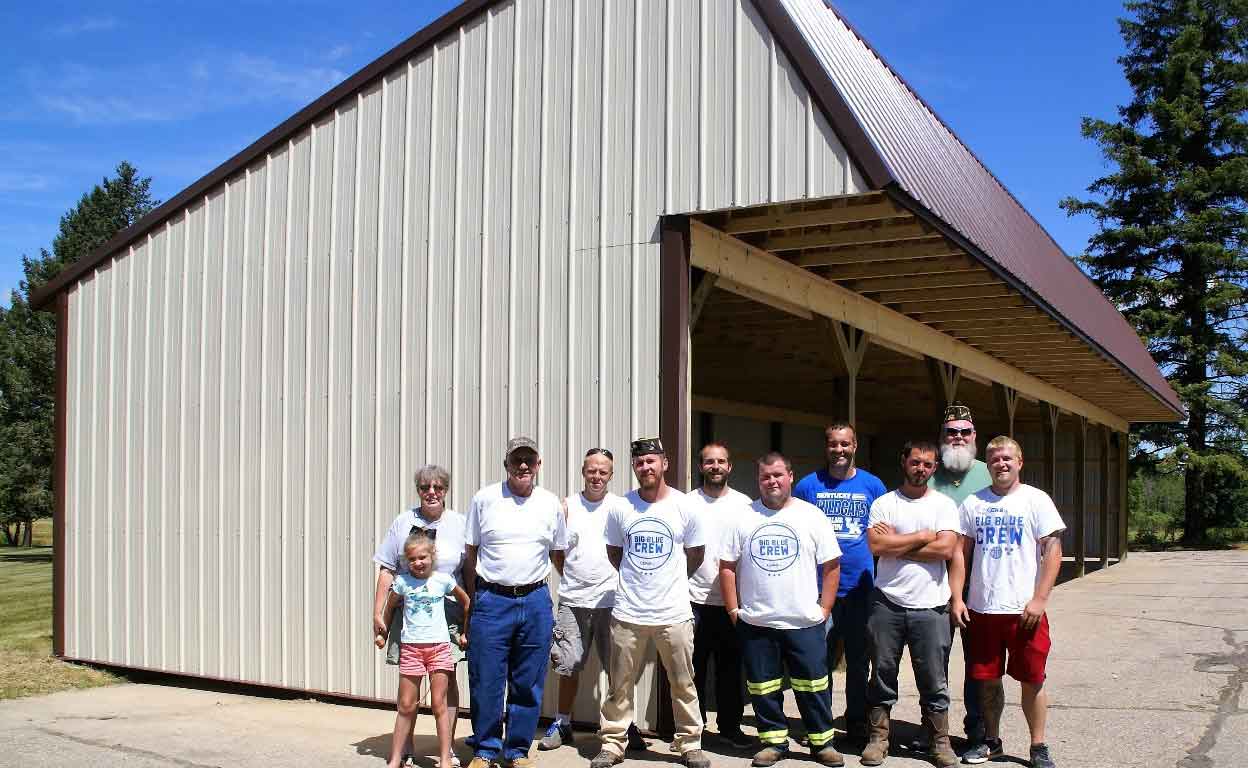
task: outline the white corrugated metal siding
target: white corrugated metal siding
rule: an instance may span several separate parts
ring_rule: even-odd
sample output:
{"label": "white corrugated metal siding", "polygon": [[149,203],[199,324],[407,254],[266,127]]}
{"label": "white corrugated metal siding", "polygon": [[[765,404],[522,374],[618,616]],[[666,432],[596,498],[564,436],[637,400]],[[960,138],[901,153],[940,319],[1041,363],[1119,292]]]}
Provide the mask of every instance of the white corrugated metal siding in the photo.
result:
{"label": "white corrugated metal siding", "polygon": [[[574,489],[581,454],[597,444],[625,455],[629,439],[658,432],[658,238],[660,214],[863,191],[844,151],[749,2],[633,0],[520,0],[496,5],[356,94],[84,278],[70,293],[66,530],[68,550],[66,652],[70,657],[361,696],[387,697],[395,681],[371,647],[372,550],[395,514],[413,499],[412,470],[428,461],[450,466],[452,507],[464,508],[476,488],[501,478],[502,445],[510,433],[534,433],[544,453],[543,484],[561,494]],[[623,468],[613,486],[626,491],[631,478]]]}

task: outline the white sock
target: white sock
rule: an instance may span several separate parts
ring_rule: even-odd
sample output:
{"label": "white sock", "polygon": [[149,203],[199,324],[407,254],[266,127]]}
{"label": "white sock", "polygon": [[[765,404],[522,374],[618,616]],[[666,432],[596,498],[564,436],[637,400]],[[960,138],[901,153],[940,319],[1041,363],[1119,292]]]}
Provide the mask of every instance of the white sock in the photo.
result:
{"label": "white sock", "polygon": [[556,717],[556,724],[570,725],[570,713],[558,713]]}

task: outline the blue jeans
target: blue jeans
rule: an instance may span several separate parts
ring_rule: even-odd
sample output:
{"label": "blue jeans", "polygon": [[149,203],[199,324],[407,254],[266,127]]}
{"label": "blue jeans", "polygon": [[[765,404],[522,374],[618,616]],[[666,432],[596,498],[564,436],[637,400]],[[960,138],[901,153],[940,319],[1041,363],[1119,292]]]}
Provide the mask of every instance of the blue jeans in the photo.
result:
{"label": "blue jeans", "polygon": [[[510,597],[479,589],[473,603],[469,631],[468,663],[472,692],[472,717],[476,756],[496,760],[501,752],[504,761],[527,757],[537,726],[549,660],[554,619],[549,589],[545,585],[522,597]],[[504,717],[504,697],[506,693],[506,711]]]}
{"label": "blue jeans", "polygon": [[846,727],[856,723],[867,723],[866,691],[869,672],[869,663],[867,647],[867,621],[872,585],[865,580],[845,595],[837,597],[830,617],[831,627],[827,635],[827,663],[829,670],[834,667],[837,640],[843,641],[846,667]]}

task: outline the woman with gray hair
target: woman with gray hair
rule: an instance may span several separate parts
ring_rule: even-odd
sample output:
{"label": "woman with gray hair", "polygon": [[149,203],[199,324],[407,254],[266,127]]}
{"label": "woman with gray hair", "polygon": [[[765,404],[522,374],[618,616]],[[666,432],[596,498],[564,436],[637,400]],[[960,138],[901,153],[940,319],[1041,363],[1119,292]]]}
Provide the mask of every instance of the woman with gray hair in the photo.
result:
{"label": "woman with gray hair", "polygon": [[[450,485],[450,473],[442,467],[430,464],[417,469],[414,478],[420,503],[400,513],[395,519],[373,557],[379,568],[376,586],[373,617],[374,632],[387,635],[387,663],[397,665],[399,661],[399,643],[402,614],[396,610],[394,617],[399,621],[388,626],[382,614],[396,574],[405,565],[402,546],[412,532],[423,528],[434,538],[436,550],[435,571],[452,577],[459,586],[463,586],[461,571],[465,547],[466,520],[463,515],[446,507],[445,501]],[[438,729],[447,728],[453,744],[458,712],[458,688],[453,671],[448,682],[447,706],[445,716],[449,722],[443,723]],[[450,639],[459,637],[463,619],[462,608],[449,596],[444,602]],[[457,667],[465,658],[463,649],[452,639],[450,648]],[[459,759],[452,757],[452,766],[459,766]]]}

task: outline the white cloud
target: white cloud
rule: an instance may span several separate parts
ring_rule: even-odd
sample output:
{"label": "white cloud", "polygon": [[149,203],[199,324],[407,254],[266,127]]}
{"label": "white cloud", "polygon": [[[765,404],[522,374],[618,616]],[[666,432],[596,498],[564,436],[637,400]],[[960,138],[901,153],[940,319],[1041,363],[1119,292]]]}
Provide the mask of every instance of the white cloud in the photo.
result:
{"label": "white cloud", "polygon": [[0,193],[43,191],[48,188],[50,180],[46,175],[36,173],[10,172],[0,170]]}
{"label": "white cloud", "polygon": [[52,69],[41,65],[24,68],[19,75],[27,90],[27,100],[19,99],[0,118],[6,120],[37,119],[42,115],[90,125],[175,121],[225,109],[260,103],[286,103],[302,105],[322,94],[346,76],[340,69],[320,66],[304,67],[279,63],[272,58],[243,52],[216,52],[201,56],[178,68],[155,66],[106,69],[66,62]]}
{"label": "white cloud", "polygon": [[111,17],[85,17],[72,20],[53,27],[48,30],[55,37],[72,37],[87,33],[107,31],[120,27],[118,19]]}
{"label": "white cloud", "polygon": [[328,51],[325,57],[327,60],[333,62],[341,60],[350,54],[352,50],[352,46],[348,44],[341,44],[335,46]]}

